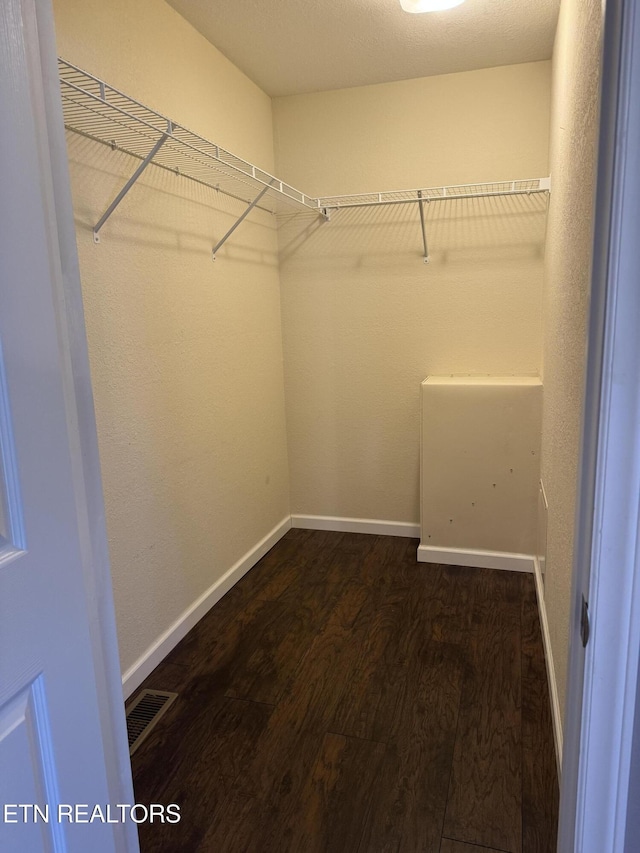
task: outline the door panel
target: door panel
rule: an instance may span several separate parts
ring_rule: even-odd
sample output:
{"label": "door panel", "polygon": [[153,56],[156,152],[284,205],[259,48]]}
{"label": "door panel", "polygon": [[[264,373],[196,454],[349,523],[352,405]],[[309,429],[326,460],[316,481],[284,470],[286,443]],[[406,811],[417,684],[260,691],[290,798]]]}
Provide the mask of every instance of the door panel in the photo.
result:
{"label": "door panel", "polygon": [[0,849],[29,853],[41,850],[74,853],[108,853],[137,849],[136,836],[116,824],[57,821],[57,803],[107,806],[111,802],[131,803],[131,789],[123,772],[114,782],[114,753],[122,749],[123,719],[116,728],[109,721],[114,705],[124,717],[120,684],[110,698],[105,693],[104,663],[97,634],[107,634],[115,648],[113,611],[100,602],[92,537],[104,535],[103,515],[89,514],[85,490],[95,487],[86,474],[95,462],[87,457],[79,428],[68,318],[68,299],[80,297],[63,278],[61,254],[68,260],[75,250],[71,223],[60,221],[60,203],[54,188],[61,179],[55,168],[49,136],[53,114],[62,130],[60,102],[49,82],[55,71],[55,50],[49,0],[1,0],[0,7],[0,187],[2,218],[0,230],[0,603],[0,788],[4,804],[49,806],[49,822],[33,822],[33,812],[17,811],[17,824],[0,819]]}
{"label": "door panel", "polygon": [[[66,849],[62,824],[57,822],[57,795],[58,781],[54,760],[43,679],[39,677],[0,709],[0,766],[13,768],[12,776],[3,773],[0,779],[0,802],[5,808],[5,819],[0,825],[0,848],[7,853],[22,853],[26,850],[57,853]],[[34,808],[26,810],[18,806],[32,804]]]}

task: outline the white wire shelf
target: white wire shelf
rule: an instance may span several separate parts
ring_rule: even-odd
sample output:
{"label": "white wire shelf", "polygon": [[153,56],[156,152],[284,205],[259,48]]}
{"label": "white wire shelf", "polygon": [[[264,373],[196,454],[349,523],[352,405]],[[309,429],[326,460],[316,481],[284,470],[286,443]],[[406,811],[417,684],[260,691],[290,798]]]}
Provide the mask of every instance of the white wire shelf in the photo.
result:
{"label": "white wire shelf", "polygon": [[151,163],[204,184],[232,197],[251,204],[264,189],[264,195],[256,206],[272,213],[294,209],[318,212],[317,201],[265,171],[176,123],[63,59],[58,62],[65,125],[68,129],[127,153],[145,162],[153,150]]}
{"label": "white wire shelf", "polygon": [[388,191],[383,192],[320,197],[317,201],[320,209],[335,210],[343,208],[414,203],[421,203],[435,201],[540,193],[550,191],[550,178],[529,179],[484,183],[466,184],[408,190]]}
{"label": "white wire shelf", "polygon": [[254,207],[273,214],[306,212],[329,218],[331,212],[347,208],[417,203],[419,209],[425,263],[428,259],[424,204],[436,201],[532,194],[550,191],[550,178],[542,178],[334,196],[312,197],[216,144],[205,139],[107,84],[95,76],[60,58],[58,62],[64,119],[67,129],[126,153],[141,161],[136,170],[94,226],[94,240],[99,243],[99,232],[147,166],[152,164],[210,187],[247,205],[235,223],[213,248],[213,257]]}

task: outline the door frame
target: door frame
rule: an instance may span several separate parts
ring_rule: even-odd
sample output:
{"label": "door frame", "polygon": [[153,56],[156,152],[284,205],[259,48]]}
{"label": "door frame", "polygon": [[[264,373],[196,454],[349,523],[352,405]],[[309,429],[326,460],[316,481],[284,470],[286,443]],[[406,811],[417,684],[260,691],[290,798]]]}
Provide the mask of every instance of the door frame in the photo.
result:
{"label": "door frame", "polygon": [[[558,850],[564,853],[622,853],[625,843],[631,751],[635,719],[640,633],[640,275],[638,232],[640,217],[640,7],[634,0],[610,0],[606,2],[592,281],[584,419],[578,499],[568,682]],[[592,631],[585,651],[579,638],[582,590],[587,589]]]}
{"label": "door frame", "polygon": [[[104,756],[110,803],[135,804],[124,709],[124,703],[118,647],[92,387],[91,383],[65,135],[58,77],[55,33],[52,0],[22,0],[23,34],[15,34],[25,40],[32,72],[30,105],[38,127],[46,129],[46,137],[40,145],[44,173],[52,182],[43,188],[47,200],[48,237],[55,262],[53,284],[60,344],[60,359],[65,391],[65,403],[82,560],[82,571],[90,630],[91,650],[94,664]],[[133,821],[113,825],[117,853],[139,853],[137,827]]]}

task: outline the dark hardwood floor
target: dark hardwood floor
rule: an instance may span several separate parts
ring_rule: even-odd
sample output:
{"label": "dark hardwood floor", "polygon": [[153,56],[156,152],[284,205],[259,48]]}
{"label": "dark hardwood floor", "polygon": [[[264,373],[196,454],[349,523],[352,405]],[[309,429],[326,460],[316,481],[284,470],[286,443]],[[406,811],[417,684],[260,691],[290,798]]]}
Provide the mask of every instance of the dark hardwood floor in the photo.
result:
{"label": "dark hardwood floor", "polygon": [[196,626],[142,686],[179,692],[178,699],[132,758],[137,803],[178,803],[182,817],[179,824],[140,824],[141,853],[470,853],[554,853],[557,819],[558,791],[545,663],[532,575],[416,563],[416,540],[353,534],[292,530]]}

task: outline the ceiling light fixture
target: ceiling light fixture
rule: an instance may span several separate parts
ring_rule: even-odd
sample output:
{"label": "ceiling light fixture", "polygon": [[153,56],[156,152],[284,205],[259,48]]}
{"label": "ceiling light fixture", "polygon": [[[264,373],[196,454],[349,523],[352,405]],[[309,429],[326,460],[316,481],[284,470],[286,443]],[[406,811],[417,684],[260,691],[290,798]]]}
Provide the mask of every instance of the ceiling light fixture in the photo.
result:
{"label": "ceiling light fixture", "polygon": [[421,13],[444,10],[452,8],[462,4],[465,0],[400,0],[400,5],[404,11],[412,13]]}

